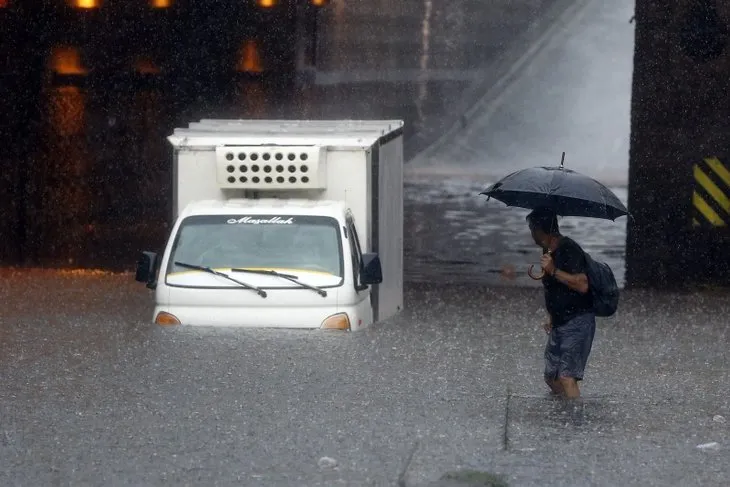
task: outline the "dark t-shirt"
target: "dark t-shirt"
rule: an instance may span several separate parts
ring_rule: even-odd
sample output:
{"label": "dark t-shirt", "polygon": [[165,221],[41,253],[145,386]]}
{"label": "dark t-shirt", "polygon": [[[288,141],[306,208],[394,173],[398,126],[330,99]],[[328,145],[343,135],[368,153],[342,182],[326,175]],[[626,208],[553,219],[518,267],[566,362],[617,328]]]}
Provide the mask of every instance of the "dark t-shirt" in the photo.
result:
{"label": "dark t-shirt", "polygon": [[[582,294],[569,288],[552,276],[546,276],[542,281],[545,293],[545,301],[547,310],[552,318],[553,326],[557,327],[565,323],[574,317],[584,313],[593,311],[592,298],[590,293]],[[562,237],[558,247],[552,255],[556,269],[572,274],[586,273],[586,260],[582,249],[576,242],[567,237]]]}

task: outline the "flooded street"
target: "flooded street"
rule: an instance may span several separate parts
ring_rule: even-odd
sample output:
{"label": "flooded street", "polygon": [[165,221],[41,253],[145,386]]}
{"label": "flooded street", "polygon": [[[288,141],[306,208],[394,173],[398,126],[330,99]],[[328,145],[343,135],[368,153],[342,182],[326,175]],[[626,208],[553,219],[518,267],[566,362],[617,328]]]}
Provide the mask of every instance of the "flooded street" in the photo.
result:
{"label": "flooded street", "polygon": [[[416,282],[429,282],[439,275],[439,280],[451,283],[486,283],[492,285],[542,286],[527,275],[529,265],[534,264],[538,267],[541,251],[531,239],[525,218],[529,211],[517,208],[512,208],[479,194],[488,184],[457,178],[443,178],[436,182],[431,179],[412,179],[406,183],[406,216],[405,263],[406,279]],[[595,258],[610,265],[620,286],[624,284],[626,219],[618,219],[614,222],[596,219],[568,217],[560,220],[561,231],[575,240]],[[627,201],[627,188],[611,188],[625,205]]]}
{"label": "flooded street", "polygon": [[[405,221],[405,310],[359,333],[283,330],[164,327],[152,325],[153,295],[129,273],[0,268],[0,405],[0,486],[85,485],[306,486],[361,485],[421,487],[454,485],[437,480],[449,471],[470,470],[502,476],[509,486],[726,486],[730,477],[730,386],[728,316],[730,309],[725,291],[671,293],[624,290],[616,316],[599,321],[579,401],[567,404],[548,397],[542,374],[545,342],[543,293],[525,271],[540,258],[525,225],[526,212],[478,195],[492,182],[514,170],[535,165],[557,165],[564,150],[567,166],[603,180],[626,205],[633,4],[627,0],[573,2],[566,0],[418,0],[359,2],[332,0],[318,21],[317,70],[305,70],[297,90],[285,90],[255,76],[238,76],[214,87],[169,86],[155,75],[109,87],[63,79],[43,86],[37,126],[18,131],[0,161],[11,169],[0,177],[0,188],[12,203],[3,210],[2,235],[22,235],[3,242],[3,261],[129,270],[141,249],[159,249],[168,234],[171,150],[164,138],[176,127],[201,118],[402,118],[406,120]],[[566,217],[560,227],[624,281],[626,222]],[[58,46],[47,69],[78,73],[86,69],[78,52]],[[256,68],[256,57],[244,49],[239,64]]]}
{"label": "flooded street", "polygon": [[503,475],[511,486],[620,485],[724,485],[730,473],[726,450],[730,445],[730,375],[725,365],[729,339],[725,317],[730,310],[720,293],[664,295],[626,291],[616,317],[600,321],[583,388],[584,399],[576,410],[547,399],[542,381],[543,317],[541,294],[536,289],[408,285],[405,312],[364,332],[348,334],[270,330],[164,328],[150,325],[151,295],[130,276],[45,271],[1,272],[0,300],[17,304],[0,315],[3,422],[0,431],[0,484],[7,486],[66,485],[391,485],[424,486],[451,470],[471,469]]}

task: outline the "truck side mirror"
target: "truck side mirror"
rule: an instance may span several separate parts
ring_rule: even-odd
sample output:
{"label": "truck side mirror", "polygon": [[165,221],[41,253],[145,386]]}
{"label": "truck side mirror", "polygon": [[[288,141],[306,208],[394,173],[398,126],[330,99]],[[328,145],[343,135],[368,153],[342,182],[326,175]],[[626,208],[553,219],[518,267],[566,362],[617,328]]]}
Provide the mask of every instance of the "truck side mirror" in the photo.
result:
{"label": "truck side mirror", "polygon": [[383,279],[381,263],[377,253],[366,253],[362,255],[360,274],[360,280],[362,285],[381,284]]}
{"label": "truck side mirror", "polygon": [[135,280],[139,282],[145,282],[148,288],[153,289],[156,287],[156,275],[157,255],[155,252],[145,251],[140,254],[137,262],[136,269]]}

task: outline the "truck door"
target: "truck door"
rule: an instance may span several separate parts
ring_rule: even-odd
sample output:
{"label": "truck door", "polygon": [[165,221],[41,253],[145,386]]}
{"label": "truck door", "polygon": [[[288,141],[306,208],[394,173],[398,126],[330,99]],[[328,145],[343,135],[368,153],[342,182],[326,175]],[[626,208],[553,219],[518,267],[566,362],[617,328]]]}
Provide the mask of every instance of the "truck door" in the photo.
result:
{"label": "truck door", "polygon": [[354,222],[353,216],[349,212],[346,218],[346,222],[347,240],[350,247],[351,262],[354,278],[353,283],[358,302],[363,302],[371,311],[370,302],[371,294],[369,286],[362,286],[360,283],[360,271],[362,255],[360,242]]}

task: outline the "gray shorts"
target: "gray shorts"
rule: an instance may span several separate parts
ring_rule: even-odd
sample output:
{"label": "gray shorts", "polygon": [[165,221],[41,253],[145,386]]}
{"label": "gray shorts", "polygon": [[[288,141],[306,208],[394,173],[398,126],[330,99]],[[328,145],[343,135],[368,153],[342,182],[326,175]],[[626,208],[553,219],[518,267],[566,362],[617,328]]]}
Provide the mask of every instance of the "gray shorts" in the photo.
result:
{"label": "gray shorts", "polygon": [[596,326],[594,314],[590,313],[578,316],[552,330],[545,348],[545,369],[544,374],[546,379],[554,380],[564,376],[582,380],[588,357],[591,351]]}

